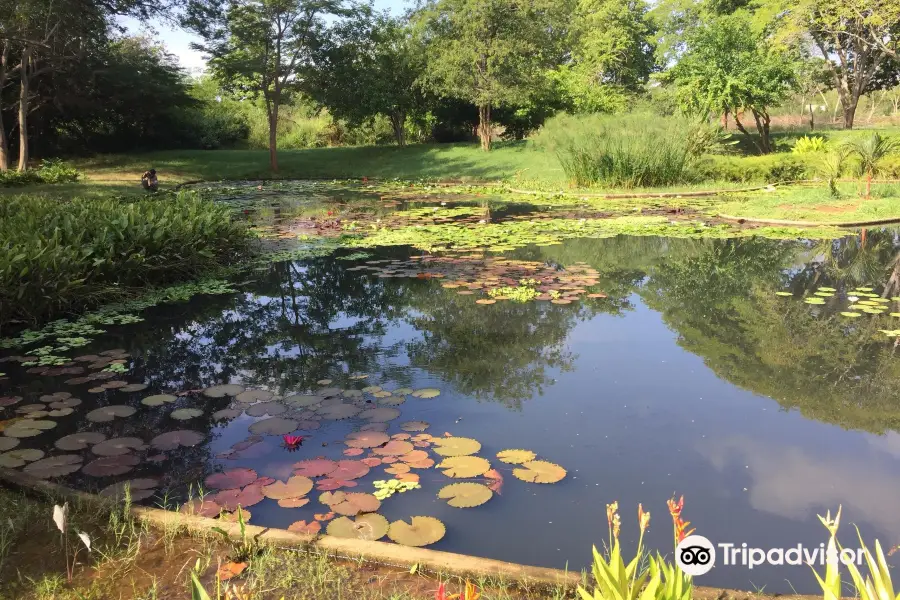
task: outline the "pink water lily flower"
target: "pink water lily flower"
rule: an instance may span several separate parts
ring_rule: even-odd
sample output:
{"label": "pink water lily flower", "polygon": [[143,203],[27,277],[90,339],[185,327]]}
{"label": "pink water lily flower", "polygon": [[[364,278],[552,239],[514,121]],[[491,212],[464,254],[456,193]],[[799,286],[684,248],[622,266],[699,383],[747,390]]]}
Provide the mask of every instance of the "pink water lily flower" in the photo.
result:
{"label": "pink water lily flower", "polygon": [[302,444],[304,438],[303,436],[283,435],[284,446],[290,451],[298,449]]}

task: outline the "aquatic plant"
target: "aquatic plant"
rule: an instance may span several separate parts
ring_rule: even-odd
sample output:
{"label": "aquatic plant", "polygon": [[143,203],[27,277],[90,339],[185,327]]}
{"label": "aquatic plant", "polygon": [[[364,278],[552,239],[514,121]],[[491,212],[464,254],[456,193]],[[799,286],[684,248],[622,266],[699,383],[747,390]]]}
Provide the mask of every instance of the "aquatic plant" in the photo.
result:
{"label": "aquatic plant", "polygon": [[[62,506],[58,505],[54,505],[52,514],[53,520],[61,534],[61,542],[64,548],[66,567],[67,581],[71,584],[74,572],[74,568],[77,563],[77,557],[81,546],[76,543],[74,549],[70,546],[69,537],[68,504],[64,503]],[[87,533],[83,532],[76,532],[78,538],[90,553],[91,550],[91,540]],[[70,560],[70,552],[73,553]]]}
{"label": "aquatic plant", "polygon": [[488,294],[493,298],[502,297],[518,302],[527,302],[534,299],[541,294],[535,289],[527,285],[521,285],[516,287],[512,287],[506,286],[488,290]]}

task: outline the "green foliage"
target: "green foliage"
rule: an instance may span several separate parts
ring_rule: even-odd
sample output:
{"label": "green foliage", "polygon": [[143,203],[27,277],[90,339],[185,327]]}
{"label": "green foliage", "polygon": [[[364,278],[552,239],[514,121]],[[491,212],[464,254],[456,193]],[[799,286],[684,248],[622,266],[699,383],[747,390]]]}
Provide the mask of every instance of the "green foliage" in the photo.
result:
{"label": "green foliage", "polygon": [[48,184],[69,183],[77,181],[80,175],[77,169],[59,159],[45,159],[39,168],[26,171],[17,171],[11,170],[0,173],[0,187],[10,187],[44,183]]}
{"label": "green foliage", "polygon": [[492,297],[502,296],[518,302],[527,302],[537,297],[539,293],[534,287],[523,281],[521,285],[514,287],[506,286],[489,290],[488,294]]}
{"label": "green foliage", "polygon": [[849,155],[849,151],[846,146],[840,146],[821,158],[816,165],[816,171],[819,176],[827,180],[830,194],[834,199],[840,195],[836,186],[836,182],[841,176],[845,168],[846,160]]}
{"label": "green foliage", "polygon": [[261,551],[261,547],[258,539],[263,532],[258,533],[252,537],[248,537],[246,530],[246,523],[244,517],[242,508],[238,506],[237,511],[239,530],[239,538],[236,540],[232,540],[229,534],[221,528],[217,527],[210,528],[212,531],[222,536],[224,542],[230,546],[231,550],[229,555],[229,559],[235,562],[243,562],[250,563]]}
{"label": "green foliage", "polygon": [[131,202],[108,199],[78,199],[65,203],[43,197],[17,196],[0,198],[0,296],[0,325],[13,320],[36,321],[64,312],[82,308],[128,294],[132,287],[168,283],[193,277],[223,262],[227,262],[248,249],[248,235],[245,226],[232,222],[229,209],[196,198],[192,194],[182,193],[175,197],[147,199]]}
{"label": "green foliage", "polygon": [[824,137],[818,136],[803,136],[797,140],[791,150],[792,153],[797,154],[801,154],[823,152],[827,150],[827,143]]}
{"label": "green foliage", "polygon": [[695,143],[691,134],[693,126],[686,118],[675,118],[663,121],[647,115],[630,114],[618,117],[595,115],[572,116],[561,114],[548,121],[535,138],[536,145],[556,155],[570,180],[581,187],[598,184],[627,187],[668,185],[685,181],[688,177],[690,165],[701,149]]}
{"label": "green foliage", "polygon": [[900,152],[900,138],[887,138],[876,132],[860,140],[854,140],[847,142],[846,147],[850,154],[857,159],[857,176],[876,177],[882,173],[884,160],[889,156]]}
{"label": "green foliage", "polygon": [[746,157],[730,156],[704,156],[692,167],[696,179],[701,181],[774,183],[807,179],[814,170],[807,155],[779,154]]}

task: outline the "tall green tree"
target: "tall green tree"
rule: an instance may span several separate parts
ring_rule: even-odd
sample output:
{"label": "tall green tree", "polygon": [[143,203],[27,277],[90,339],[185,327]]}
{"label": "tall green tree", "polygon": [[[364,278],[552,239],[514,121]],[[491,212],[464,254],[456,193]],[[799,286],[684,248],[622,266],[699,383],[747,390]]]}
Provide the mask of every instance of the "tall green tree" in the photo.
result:
{"label": "tall green tree", "polygon": [[553,0],[431,0],[420,10],[417,21],[424,30],[426,45],[427,69],[421,80],[435,92],[470,102],[477,106],[479,115],[478,133],[483,151],[490,151],[492,131],[492,111],[494,107],[515,105],[537,90],[545,81],[544,74],[556,61],[564,3]]}
{"label": "tall green tree", "polygon": [[313,67],[311,59],[316,48],[323,43],[332,19],[349,14],[343,0],[231,0],[226,3],[219,0],[195,0],[187,9],[184,24],[202,37],[204,42],[197,47],[210,55],[209,66],[214,77],[227,89],[255,97],[262,96],[265,104],[269,131],[269,154],[271,171],[278,172],[277,145],[277,130],[280,107],[306,83],[308,73]]}
{"label": "tall green tree", "polygon": [[[770,109],[787,98],[796,85],[797,63],[795,57],[773,46],[765,35],[754,30],[747,15],[741,12],[708,20],[687,37],[686,50],[677,63],[666,75],[665,79],[675,84],[680,105],[685,112],[707,116],[731,113],[739,130],[754,144],[761,154],[769,153],[773,149],[770,137]],[[741,120],[741,114],[748,112],[752,114],[759,137],[753,137]]]}
{"label": "tall green tree", "polygon": [[890,59],[896,60],[900,51],[900,2],[893,0],[764,0],[760,9],[778,16],[781,33],[789,44],[810,41],[826,61],[841,103],[844,128],[852,129],[860,97],[876,88],[880,68]]}
{"label": "tall green tree", "polygon": [[424,50],[415,35],[402,19],[393,18],[387,14],[373,13],[368,6],[362,6],[353,19],[348,19],[333,29],[329,38],[317,54],[315,59],[316,69],[311,94],[329,109],[334,116],[356,125],[381,114],[390,120],[396,142],[401,146],[406,144],[406,120],[410,113],[421,108],[424,102],[421,89],[416,83],[424,71]]}

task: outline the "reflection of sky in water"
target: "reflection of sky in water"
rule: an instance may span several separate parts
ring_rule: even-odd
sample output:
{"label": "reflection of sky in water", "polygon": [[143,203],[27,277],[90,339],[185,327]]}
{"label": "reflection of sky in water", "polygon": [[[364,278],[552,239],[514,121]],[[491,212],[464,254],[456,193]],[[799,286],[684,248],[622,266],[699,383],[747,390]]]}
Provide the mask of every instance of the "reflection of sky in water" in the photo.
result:
{"label": "reflection of sky in water", "polygon": [[[436,470],[422,471],[422,490],[389,498],[380,511],[391,520],[422,514],[443,519],[449,535],[433,548],[532,564],[577,569],[587,566],[591,546],[607,539],[604,505],[618,499],[623,519],[623,542],[632,550],[637,539],[637,503],[652,511],[649,547],[671,554],[671,525],[664,501],[674,494],[687,496],[684,517],[711,540],[763,547],[817,546],[827,538],[815,515],[844,505],[843,542],[853,547],[855,522],[869,541],[878,535],[887,548],[900,542],[900,514],[890,508],[900,495],[900,433],[873,434],[832,424],[848,417],[836,409],[867,398],[837,397],[842,404],[811,405],[806,416],[724,378],[724,373],[746,374],[755,383],[779,383],[785,372],[800,370],[807,390],[826,396],[834,383],[825,358],[828,347],[812,348],[801,364],[782,366],[772,355],[753,363],[754,353],[768,351],[758,340],[776,340],[786,325],[774,318],[797,305],[777,304],[774,313],[754,304],[753,285],[785,285],[782,276],[807,277],[808,262],[796,269],[798,252],[742,281],[748,266],[731,267],[727,243],[668,242],[657,248],[652,240],[625,238],[581,244],[574,242],[545,250],[523,249],[523,254],[566,264],[579,260],[605,264],[604,287],[624,290],[618,298],[586,305],[474,306],[475,297],[458,297],[435,281],[384,279],[342,271],[353,262],[319,261],[312,267],[263,273],[240,294],[151,310],[145,323],[101,339],[92,352],[119,345],[144,358],[134,377],[148,376],[165,385],[143,393],[202,386],[225,379],[277,386],[279,393],[302,392],[338,372],[370,372],[370,379],[350,386],[438,387],[442,396],[433,400],[407,399],[389,433],[406,420],[427,420],[435,436],[446,431],[480,440],[486,458],[505,448],[526,448],[567,468],[570,476],[557,485],[531,485],[514,480],[508,468],[502,494],[478,509],[457,510],[434,498],[439,487],[450,482]],[[311,434],[298,453],[287,453],[272,436],[246,457],[235,461],[213,458],[246,438],[253,418],[242,416],[225,425],[187,424],[212,431],[203,468],[249,466],[268,476],[285,479],[295,461],[320,455],[341,459],[341,440],[356,422],[330,422]],[[754,584],[772,592],[817,592],[808,567],[757,568],[751,572],[720,566],[696,582],[748,589]],[[254,524],[284,527],[323,509],[315,502],[301,509],[281,509],[268,499],[251,509]],[[679,278],[707,271],[680,290],[677,279],[653,269],[681,252],[690,259]],[[172,428],[167,415],[148,423],[122,421],[108,425],[110,435],[144,435],[139,428]],[[890,364],[866,376],[894,385]],[[380,470],[365,477],[354,491],[371,490],[371,481],[385,477]],[[533,383],[521,398],[512,383],[527,376]],[[884,429],[891,429],[892,406],[881,407]],[[211,411],[224,407],[228,400],[196,402]],[[294,314],[290,289],[296,289],[299,312]],[[97,399],[82,393],[86,408]],[[867,414],[863,403],[851,417]],[[761,321],[763,335],[749,329]],[[868,367],[866,354],[855,368]],[[689,262],[710,255],[710,262]]]}

